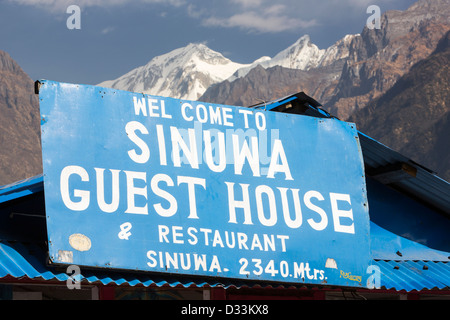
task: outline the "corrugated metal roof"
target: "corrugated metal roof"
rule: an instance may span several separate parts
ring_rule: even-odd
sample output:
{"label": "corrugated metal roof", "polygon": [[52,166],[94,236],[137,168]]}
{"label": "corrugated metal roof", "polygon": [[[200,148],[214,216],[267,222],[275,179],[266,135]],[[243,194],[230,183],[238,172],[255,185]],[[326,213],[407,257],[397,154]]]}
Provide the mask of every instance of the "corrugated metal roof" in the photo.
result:
{"label": "corrugated metal roof", "polygon": [[395,260],[400,261],[411,260],[416,261],[420,260],[425,261],[433,261],[450,262],[450,253],[430,248],[425,245],[408,239],[382,228],[372,221],[370,223],[370,232],[371,250],[372,258],[376,260]]}
{"label": "corrugated metal roof", "polygon": [[[97,269],[82,270],[80,276],[76,278],[83,284],[92,284],[154,287],[211,288],[215,287],[228,288],[295,288],[304,287],[304,284],[294,285],[289,284],[254,282],[235,279],[224,279],[201,277],[192,277],[180,275],[166,275],[143,273]],[[19,279],[27,279],[40,281],[44,280],[66,282],[70,277],[61,266],[50,266],[45,264],[46,258],[45,249],[36,245],[17,242],[0,241],[0,279],[7,279],[12,278]]]}
{"label": "corrugated metal roof", "polygon": [[[75,278],[83,283],[91,284],[139,286],[150,287],[150,286],[163,287],[167,286],[188,288],[191,287],[222,287],[226,288],[233,287],[261,287],[265,288],[276,287],[290,288],[293,285],[283,285],[275,283],[248,282],[240,280],[230,280],[214,278],[200,277],[192,277],[180,275],[166,275],[143,273],[138,273],[100,269],[81,269],[81,274]],[[0,241],[0,279],[5,278],[40,280],[57,281],[66,282],[73,273],[67,274],[62,266],[51,266],[46,264],[46,248],[33,244],[27,244],[19,242],[4,241]]]}
{"label": "corrugated metal roof", "polygon": [[381,272],[380,283],[381,288],[386,289],[394,289],[398,291],[404,290],[408,292],[415,290],[418,291],[426,289],[430,290],[433,289],[449,289],[450,285],[450,267],[449,263],[442,262],[422,261],[398,261],[390,260],[388,261],[378,260],[373,263],[379,267]]}
{"label": "corrugated metal roof", "polygon": [[390,184],[390,185],[415,197],[422,200],[429,205],[449,215],[450,215],[450,183],[444,180],[428,169],[406,157],[364,134],[358,131],[364,160],[366,166],[373,168],[385,167],[391,164],[406,163],[416,169],[415,176],[410,176],[404,179],[400,179]]}
{"label": "corrugated metal roof", "polygon": [[[84,283],[110,285],[142,286],[147,287],[151,286],[162,287],[166,286],[187,288],[192,287],[264,287],[280,287],[287,288],[296,286],[279,284],[241,281],[242,280],[226,280],[213,278],[177,276],[173,275],[153,275],[138,273],[92,270],[81,270],[81,275],[77,279]],[[381,288],[410,291],[429,289],[449,289],[450,279],[450,264],[443,262],[421,261],[390,261],[374,260],[373,265],[378,266],[381,273],[380,282]],[[69,275],[60,267],[46,266],[45,261],[45,249],[34,244],[26,244],[18,242],[11,242],[1,241],[0,246],[0,278],[12,277],[18,279],[28,278],[34,280],[51,280],[65,282],[69,279]]]}
{"label": "corrugated metal roof", "polygon": [[25,245],[21,243],[10,243],[0,242],[0,278],[11,276],[18,279],[25,277],[32,279],[55,280],[66,281],[69,275],[51,271],[42,264],[41,259],[45,257],[42,249],[32,244]]}
{"label": "corrugated metal roof", "polygon": [[[45,249],[34,244],[27,244],[16,242],[8,242],[2,241],[0,244],[0,278],[11,277],[18,279],[28,278],[34,280],[52,280],[65,282],[70,279],[69,274],[60,268],[45,265],[46,257]],[[197,287],[222,285],[218,282],[199,280],[195,281],[191,279],[181,277],[177,278],[173,277],[166,277],[162,278],[157,276],[151,277],[147,275],[134,275],[131,273],[126,273],[95,271],[90,270],[86,271],[82,270],[79,280],[83,282],[94,283],[121,285],[125,284],[131,286],[141,285],[146,287],[151,286],[175,286],[189,287],[193,286]]]}

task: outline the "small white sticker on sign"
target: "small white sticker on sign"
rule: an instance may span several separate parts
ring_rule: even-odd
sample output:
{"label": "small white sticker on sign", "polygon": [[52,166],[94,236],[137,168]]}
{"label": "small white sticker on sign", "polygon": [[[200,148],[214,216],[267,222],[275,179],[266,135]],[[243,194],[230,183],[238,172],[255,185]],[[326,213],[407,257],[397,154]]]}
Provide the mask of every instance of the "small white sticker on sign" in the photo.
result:
{"label": "small white sticker on sign", "polygon": [[329,258],[326,260],[326,264],[325,266],[326,268],[330,268],[337,269],[337,264],[335,260],[331,258]]}
{"label": "small white sticker on sign", "polygon": [[58,260],[63,263],[72,263],[73,261],[73,253],[72,251],[64,250],[59,250],[58,253]]}
{"label": "small white sticker on sign", "polygon": [[69,243],[75,250],[82,251],[86,251],[90,250],[91,246],[91,240],[86,236],[82,234],[76,233],[78,234],[73,234],[69,236]]}

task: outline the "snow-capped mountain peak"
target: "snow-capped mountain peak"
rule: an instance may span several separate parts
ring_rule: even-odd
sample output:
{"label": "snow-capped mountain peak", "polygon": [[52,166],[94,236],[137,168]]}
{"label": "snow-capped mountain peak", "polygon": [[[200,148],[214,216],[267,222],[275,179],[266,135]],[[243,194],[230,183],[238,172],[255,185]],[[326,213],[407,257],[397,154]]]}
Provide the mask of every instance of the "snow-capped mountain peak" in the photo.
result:
{"label": "snow-capped mountain peak", "polygon": [[249,64],[242,64],[231,61],[220,53],[212,50],[202,43],[191,43],[186,46],[156,57],[152,59],[145,65],[134,69],[119,78],[100,83],[99,86],[110,87],[124,90],[191,100],[197,100],[212,85],[227,80],[231,82],[246,75],[252,69],[258,65],[267,68],[278,66],[294,69],[307,70],[323,65],[327,65],[338,59],[345,58],[348,54],[349,45],[353,36],[347,36],[326,49],[320,49],[313,43],[308,35],[304,35],[289,47],[281,51],[272,58],[265,56],[260,58]]}
{"label": "snow-capped mountain peak", "polygon": [[305,35],[301,37],[294,43],[286,49],[279,52],[276,56],[269,60],[264,61],[261,65],[265,67],[280,66],[287,68],[303,70],[307,70],[321,66],[329,65],[336,60],[348,57],[350,44],[353,38],[359,36],[359,34],[354,35],[347,35],[326,49],[319,49],[316,45],[312,43],[309,35]]}
{"label": "snow-capped mountain peak", "polygon": [[156,57],[151,60],[145,65],[134,69],[119,78],[100,83],[99,86],[110,87],[124,90],[191,100],[195,100],[199,98],[210,85],[224,80],[231,76],[236,70],[247,65],[245,65],[233,62],[217,52],[212,50],[203,44],[195,44],[191,43],[185,47],[176,49],[168,53]]}
{"label": "snow-capped mountain peak", "polygon": [[227,80],[231,82],[236,79],[244,76],[252,69],[258,65],[262,66],[264,68],[268,68],[276,66],[281,66],[287,68],[305,70],[312,68],[317,67],[325,53],[324,49],[320,49],[310,41],[310,35],[304,35],[291,45],[277,54],[273,58],[267,57],[262,57],[251,64],[240,69]]}
{"label": "snow-capped mountain peak", "polygon": [[317,67],[321,59],[325,52],[325,49],[319,49],[316,45],[311,42],[309,35],[305,35],[300,38],[293,44],[286,49],[277,54],[272,60],[272,64],[282,66],[288,68],[294,69],[307,70],[314,67]]}

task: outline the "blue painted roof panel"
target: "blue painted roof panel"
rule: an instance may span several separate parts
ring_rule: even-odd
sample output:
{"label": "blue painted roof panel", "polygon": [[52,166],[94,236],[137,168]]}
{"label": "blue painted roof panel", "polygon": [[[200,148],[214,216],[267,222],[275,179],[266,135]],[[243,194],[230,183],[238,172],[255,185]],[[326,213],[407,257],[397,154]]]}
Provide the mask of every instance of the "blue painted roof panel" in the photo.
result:
{"label": "blue painted roof panel", "polygon": [[371,220],[370,224],[371,252],[373,259],[382,260],[414,260],[450,262],[450,252],[442,251],[430,248],[423,244],[404,238],[379,226]]}
{"label": "blue painted roof panel", "polygon": [[[379,267],[381,272],[380,283],[382,288],[408,291],[430,289],[449,289],[450,281],[450,264],[443,262],[421,261],[390,261],[376,260],[372,263]],[[66,282],[70,275],[54,267],[45,265],[45,249],[38,246],[16,242],[8,242],[2,241],[0,245],[0,278],[11,277],[19,279],[26,278],[34,280],[53,280]],[[153,286],[161,287],[165,286],[176,287],[239,287],[271,287],[274,285],[251,282],[226,280],[225,282],[219,279],[202,278],[198,277],[194,278],[179,276],[167,276],[113,272],[100,270],[82,270],[80,280],[89,283],[100,283],[104,285],[115,285],[142,286],[146,287]]]}
{"label": "blue painted roof panel", "polygon": [[[11,277],[19,279],[26,278],[37,280],[45,280],[66,281],[71,277],[62,270],[45,264],[45,249],[38,247],[37,245],[25,244],[17,242],[8,242],[2,241],[0,244],[0,278]],[[82,270],[81,281],[86,281],[89,283],[100,283],[104,285],[112,284],[119,285],[125,284],[131,286],[139,285],[146,286],[181,286],[185,287],[194,286],[201,287],[206,285],[211,286],[220,285],[212,281],[208,282],[203,280],[195,282],[186,278],[180,278],[166,277],[162,278],[157,276],[153,277],[146,275],[134,275],[130,273],[106,272],[100,270],[96,271],[91,270],[87,271]]]}
{"label": "blue painted roof panel", "polygon": [[449,289],[450,285],[450,267],[449,263],[443,262],[421,261],[398,261],[390,260],[386,261],[382,260],[378,260],[373,263],[380,268],[381,274],[380,282],[381,288],[392,289],[399,291],[403,290],[409,292],[414,290],[418,291],[426,289],[440,289],[438,290]]}
{"label": "blue painted roof panel", "polygon": [[8,185],[0,186],[0,203],[2,203],[22,197],[44,190],[43,182],[43,178],[42,174],[32,177],[18,181]]}

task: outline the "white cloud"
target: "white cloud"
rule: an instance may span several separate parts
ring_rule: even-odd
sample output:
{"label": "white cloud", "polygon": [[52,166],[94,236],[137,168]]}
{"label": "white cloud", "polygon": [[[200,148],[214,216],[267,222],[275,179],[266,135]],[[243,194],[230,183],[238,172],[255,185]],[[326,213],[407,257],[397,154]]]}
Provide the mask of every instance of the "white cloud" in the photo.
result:
{"label": "white cloud", "polygon": [[266,33],[274,33],[305,28],[317,25],[317,23],[315,19],[305,21],[300,19],[289,17],[286,15],[280,14],[276,15],[266,14],[267,13],[262,14],[254,11],[247,11],[249,12],[239,13],[227,18],[220,18],[214,17],[206,18],[203,22],[204,25],[209,26],[234,27],[238,27],[245,30]]}
{"label": "white cloud", "polygon": [[133,3],[152,4],[162,4],[174,6],[179,7],[185,4],[187,0],[8,0],[9,2],[16,3],[22,5],[26,5],[38,7],[47,10],[51,12],[56,12],[65,11],[68,6],[73,5],[78,5],[81,9],[91,7],[105,7],[105,8]]}
{"label": "white cloud", "polygon": [[[185,0],[139,0],[142,1],[144,3],[149,3],[149,4],[153,3],[166,4],[177,7],[179,7],[184,5],[188,2]],[[129,2],[131,1],[126,1]]]}
{"label": "white cloud", "polygon": [[75,5],[79,6],[81,10],[88,7],[99,6],[112,6],[125,3],[128,0],[113,0],[109,1],[105,0],[7,0],[7,1],[18,4],[23,5],[33,6],[53,13],[59,13],[64,12],[65,14],[67,8],[71,5]]}
{"label": "white cloud", "polygon": [[264,1],[265,0],[231,0],[231,2],[239,5],[245,8],[256,7],[257,7],[261,6]]}
{"label": "white cloud", "polygon": [[101,30],[101,34],[103,34],[104,35],[114,31],[115,29],[115,27],[110,27],[112,26],[108,27],[107,27]]}
{"label": "white cloud", "polygon": [[320,25],[331,25],[343,24],[350,18],[360,17],[362,21],[366,16],[366,8],[371,4],[378,4],[383,12],[388,7],[398,2],[413,2],[414,0],[317,0],[313,2],[309,0],[225,0],[218,1],[204,0],[189,1],[185,0],[6,0],[16,3],[44,8],[52,12],[64,12],[69,5],[76,4],[82,9],[95,6],[109,8],[137,4],[143,6],[152,4],[164,7],[161,14],[163,16],[172,8],[183,10],[187,16],[198,21],[205,27],[239,28],[248,32],[267,33],[276,33],[290,31],[304,32],[308,30],[298,30],[314,27]]}
{"label": "white cloud", "polygon": [[304,19],[300,18],[297,11],[292,9],[291,4],[277,4],[271,5],[262,0],[230,0],[237,5],[228,16],[210,15],[203,17],[203,25],[208,26],[216,26],[230,28],[236,27],[250,32],[269,33],[276,33],[285,31],[296,30],[300,28],[306,28],[318,25],[316,19]]}
{"label": "white cloud", "polygon": [[202,16],[210,14],[209,13],[205,8],[198,9],[195,5],[191,4],[190,3],[187,7],[187,13],[190,18],[200,19]]}

